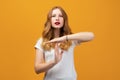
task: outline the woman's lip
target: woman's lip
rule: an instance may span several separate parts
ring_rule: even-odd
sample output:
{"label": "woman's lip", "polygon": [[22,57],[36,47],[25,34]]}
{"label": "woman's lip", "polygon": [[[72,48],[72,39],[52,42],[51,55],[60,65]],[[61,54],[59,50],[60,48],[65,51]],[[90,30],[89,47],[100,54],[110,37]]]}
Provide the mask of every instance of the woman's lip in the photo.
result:
{"label": "woman's lip", "polygon": [[61,23],[59,22],[55,22],[56,25],[59,25]]}

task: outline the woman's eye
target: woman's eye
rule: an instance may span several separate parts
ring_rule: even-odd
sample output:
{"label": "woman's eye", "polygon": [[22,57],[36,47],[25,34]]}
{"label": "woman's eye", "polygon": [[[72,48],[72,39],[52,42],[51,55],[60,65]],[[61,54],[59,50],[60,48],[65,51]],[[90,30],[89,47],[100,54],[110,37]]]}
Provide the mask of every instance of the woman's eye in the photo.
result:
{"label": "woman's eye", "polygon": [[58,15],[61,17],[63,17],[63,15]]}
{"label": "woman's eye", "polygon": [[52,15],[52,17],[55,17],[55,15]]}
{"label": "woman's eye", "polygon": [[63,17],[63,15],[52,15],[52,17],[58,17],[56,16],[60,17]]}

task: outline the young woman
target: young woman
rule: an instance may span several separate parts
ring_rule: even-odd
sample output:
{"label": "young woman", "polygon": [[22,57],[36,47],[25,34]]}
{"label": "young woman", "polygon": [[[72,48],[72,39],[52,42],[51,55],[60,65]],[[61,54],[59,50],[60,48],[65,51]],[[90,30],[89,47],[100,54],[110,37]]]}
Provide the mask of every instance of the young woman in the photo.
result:
{"label": "young woman", "polygon": [[70,28],[68,24],[68,19],[67,15],[64,10],[60,7],[56,6],[57,7],[53,7],[49,12],[47,16],[47,21],[46,21],[42,35],[42,36],[37,42],[35,46],[36,53],[35,62],[35,72],[38,74],[42,72],[45,72],[45,75],[44,80],[77,80],[76,72],[74,66],[74,56],[73,58],[74,52],[74,47],[79,44],[83,42],[85,42],[93,40],[94,36],[95,35],[91,32],[86,32],[72,33]]}

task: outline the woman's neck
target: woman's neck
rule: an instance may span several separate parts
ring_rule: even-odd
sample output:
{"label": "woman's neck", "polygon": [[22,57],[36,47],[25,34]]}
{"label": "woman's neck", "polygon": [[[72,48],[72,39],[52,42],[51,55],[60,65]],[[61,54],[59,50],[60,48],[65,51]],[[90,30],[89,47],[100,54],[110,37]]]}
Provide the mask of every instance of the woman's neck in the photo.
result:
{"label": "woman's neck", "polygon": [[60,29],[54,29],[54,36],[55,38],[59,37],[60,33]]}

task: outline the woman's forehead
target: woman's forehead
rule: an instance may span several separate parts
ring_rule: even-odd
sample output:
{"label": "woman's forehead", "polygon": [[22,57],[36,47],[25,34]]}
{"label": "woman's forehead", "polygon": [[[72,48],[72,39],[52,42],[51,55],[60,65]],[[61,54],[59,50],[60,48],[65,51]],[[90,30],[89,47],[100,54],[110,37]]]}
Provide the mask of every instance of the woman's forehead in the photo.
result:
{"label": "woman's forehead", "polygon": [[62,14],[61,10],[57,8],[53,10],[52,13],[53,14]]}

